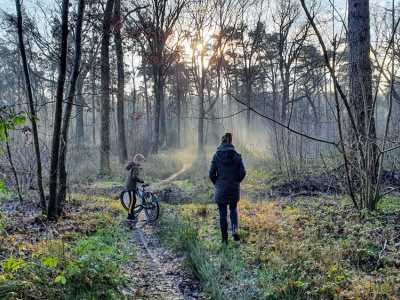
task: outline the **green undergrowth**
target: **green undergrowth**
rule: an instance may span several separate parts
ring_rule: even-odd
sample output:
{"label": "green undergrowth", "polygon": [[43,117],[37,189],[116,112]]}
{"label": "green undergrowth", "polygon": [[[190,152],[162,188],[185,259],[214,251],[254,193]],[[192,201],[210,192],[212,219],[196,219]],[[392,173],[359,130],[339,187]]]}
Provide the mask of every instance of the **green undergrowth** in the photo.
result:
{"label": "green undergrowth", "polygon": [[18,219],[18,210],[11,213],[3,213],[2,226],[0,232],[0,299],[125,299],[119,288],[126,282],[127,273],[124,267],[124,262],[130,261],[133,249],[125,245],[131,236],[121,224],[121,208],[116,202],[106,197],[102,197],[79,195],[73,195],[65,208],[65,213],[56,224],[48,222],[35,212],[30,215],[25,212],[24,219]]}
{"label": "green undergrowth", "polygon": [[[275,174],[261,157],[244,155],[247,176],[242,183],[242,198],[238,205],[240,243],[234,243],[231,238],[228,246],[221,246],[217,206],[213,203],[214,188],[207,176],[213,148],[207,155],[207,163],[196,162],[194,150],[149,156],[144,166],[144,178],[150,182],[164,179],[186,168],[174,181],[163,185],[162,189],[169,190],[174,202],[161,201],[161,214],[156,227],[164,246],[186,253],[185,266],[200,280],[207,299],[219,300],[276,299],[316,299],[400,299],[400,236],[400,202],[397,196],[387,197],[380,202],[376,212],[356,211],[347,198],[333,196],[293,198],[285,197],[268,198],[268,190]],[[36,210],[29,211],[24,207],[12,206],[6,199],[0,206],[0,232],[0,299],[126,299],[121,290],[128,275],[124,265],[135,250],[126,245],[129,235],[121,224],[124,212],[117,198],[110,197],[110,191],[120,188],[123,178],[119,173],[124,166],[113,165],[113,178],[89,179],[96,182],[80,193],[70,195],[63,215],[56,224],[47,222]]]}
{"label": "green undergrowth", "polygon": [[400,286],[400,278],[399,274],[400,262],[398,254],[400,250],[399,228],[400,214],[399,206],[394,210],[371,213],[355,211],[352,207],[342,203],[339,199],[319,198],[304,198],[288,204],[285,199],[275,202],[260,201],[256,203],[245,200],[239,202],[240,233],[242,240],[240,244],[235,244],[232,239],[227,247],[221,246],[217,211],[213,204],[188,204],[166,207],[165,216],[159,226],[160,236],[166,246],[181,250],[187,253],[187,263],[195,275],[200,279],[209,299],[396,299]]}
{"label": "green undergrowth", "polygon": [[281,198],[268,198],[265,191],[271,178],[272,174],[261,167],[256,157],[246,165],[248,175],[242,184],[242,197],[238,207],[241,242],[236,244],[231,238],[229,246],[221,246],[220,241],[219,220],[217,208],[213,201],[213,187],[208,178],[207,167],[189,169],[178,177],[176,181],[170,184],[171,189],[179,188],[182,198],[177,197],[173,204],[163,203],[163,216],[159,223],[159,234],[164,245],[185,252],[187,265],[200,280],[208,299],[303,299],[358,299],[362,300],[377,299],[400,299],[400,238],[398,233],[400,229],[400,197],[394,196],[385,198],[379,203],[377,212],[356,211],[347,198],[337,196]]}
{"label": "green undergrowth", "polygon": [[[24,202],[20,208],[16,201],[6,200],[0,206],[0,299],[118,299],[126,299],[123,289],[127,289],[126,284],[129,275],[124,263],[130,260],[135,251],[127,242],[131,235],[121,223],[126,214],[118,200],[118,192],[123,187],[124,167],[113,158],[111,168],[111,176],[98,178],[96,167],[92,162],[91,151],[84,151],[88,159],[80,160],[80,166],[73,166],[74,173],[71,177],[72,193],[68,195],[62,214],[57,223],[47,221],[35,204]],[[173,151],[162,153],[162,151],[157,155],[149,155],[143,166],[142,177],[151,183],[165,179],[183,169],[184,164],[193,160],[193,152],[182,153]],[[133,281],[128,280],[133,282],[128,290],[134,291],[138,288]]]}

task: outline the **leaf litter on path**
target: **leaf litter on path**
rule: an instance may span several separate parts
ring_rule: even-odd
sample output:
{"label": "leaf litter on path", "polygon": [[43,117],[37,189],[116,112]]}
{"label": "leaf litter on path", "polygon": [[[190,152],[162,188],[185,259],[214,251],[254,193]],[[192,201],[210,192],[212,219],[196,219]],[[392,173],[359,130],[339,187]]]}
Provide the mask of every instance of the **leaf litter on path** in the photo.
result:
{"label": "leaf litter on path", "polygon": [[182,266],[184,258],[182,254],[174,253],[168,249],[163,248],[156,236],[155,232],[154,223],[148,222],[143,214],[139,216],[139,221],[134,225],[127,225],[132,231],[132,238],[130,242],[137,248],[137,252],[132,256],[132,262],[128,264],[131,271],[131,277],[136,283],[137,288],[135,292],[138,296],[142,295],[150,299],[179,300],[204,299],[204,293],[202,293],[198,280],[189,276],[187,271]]}

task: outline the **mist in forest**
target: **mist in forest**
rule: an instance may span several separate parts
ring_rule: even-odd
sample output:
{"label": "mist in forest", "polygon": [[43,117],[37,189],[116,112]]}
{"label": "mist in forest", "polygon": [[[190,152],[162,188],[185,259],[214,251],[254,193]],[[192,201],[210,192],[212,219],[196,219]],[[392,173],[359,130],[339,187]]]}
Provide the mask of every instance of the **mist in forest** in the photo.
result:
{"label": "mist in forest", "polygon": [[[276,167],[277,175],[292,179],[323,169],[338,168],[350,144],[354,124],[363,120],[348,101],[351,82],[349,75],[349,45],[345,33],[347,10],[341,5],[332,6],[332,1],[323,1],[317,7],[310,1],[165,1],[153,1],[151,5],[144,1],[105,0],[101,2],[70,1],[64,0],[56,4],[47,2],[25,4],[14,11],[9,3],[0,16],[1,26],[0,48],[2,59],[0,69],[0,86],[3,122],[7,127],[9,138],[3,137],[2,165],[8,181],[14,182],[11,169],[16,169],[22,188],[36,187],[38,178],[42,178],[45,185],[56,182],[59,170],[63,187],[66,181],[86,181],[97,176],[109,176],[137,153],[155,155],[176,149],[195,148],[199,158],[218,146],[222,135],[228,131],[234,134],[235,144],[240,151],[267,161]],[[371,5],[371,34],[373,105],[366,113],[373,112],[374,132],[377,141],[388,141],[394,145],[383,161],[386,169],[398,169],[397,139],[400,126],[398,118],[388,118],[400,111],[396,82],[390,94],[391,74],[389,69],[379,72],[381,65],[395,65],[397,58],[386,55],[392,28],[382,25],[391,20],[390,7]],[[316,16],[312,19],[306,16],[310,12]],[[397,52],[395,41],[392,52]]]}

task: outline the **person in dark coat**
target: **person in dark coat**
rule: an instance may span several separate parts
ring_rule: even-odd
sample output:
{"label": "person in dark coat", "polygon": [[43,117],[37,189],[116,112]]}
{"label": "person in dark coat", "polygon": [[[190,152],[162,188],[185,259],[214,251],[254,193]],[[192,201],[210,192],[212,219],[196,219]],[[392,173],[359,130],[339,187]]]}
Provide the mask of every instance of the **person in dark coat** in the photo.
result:
{"label": "person in dark coat", "polygon": [[228,243],[227,207],[229,206],[230,214],[230,219],[232,227],[232,234],[235,241],[241,240],[237,232],[238,226],[237,204],[240,198],[240,184],[247,174],[241,156],[235,149],[233,142],[233,134],[229,132],[222,136],[221,143],[218,148],[212,159],[209,171],[209,177],[215,187],[214,201],[218,204],[220,223],[220,228],[222,236],[222,242],[226,244]]}
{"label": "person in dark coat", "polygon": [[139,171],[142,169],[141,164],[145,159],[142,154],[136,154],[134,158],[133,162],[129,162],[125,168],[125,180],[124,189],[129,193],[130,203],[128,211],[128,216],[125,220],[132,222],[137,222],[138,220],[137,216],[132,212],[135,206],[136,200],[136,193],[137,182],[142,183],[146,185],[149,183],[148,182],[139,178]]}

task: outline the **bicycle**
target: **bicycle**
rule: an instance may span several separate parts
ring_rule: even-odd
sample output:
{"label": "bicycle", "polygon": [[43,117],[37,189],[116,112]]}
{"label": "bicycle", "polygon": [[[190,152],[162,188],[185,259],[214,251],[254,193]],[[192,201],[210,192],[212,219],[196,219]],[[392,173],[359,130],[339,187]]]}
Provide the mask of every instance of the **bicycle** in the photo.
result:
{"label": "bicycle", "polygon": [[[135,206],[132,212],[137,215],[144,209],[147,218],[151,223],[157,220],[159,216],[159,203],[158,205],[159,200],[157,194],[159,192],[155,191],[151,192],[146,190],[147,185],[143,184],[141,187],[137,187],[135,193],[136,197],[136,201]],[[120,201],[124,209],[128,211],[130,202],[129,195],[128,191],[123,190],[120,195]]]}

